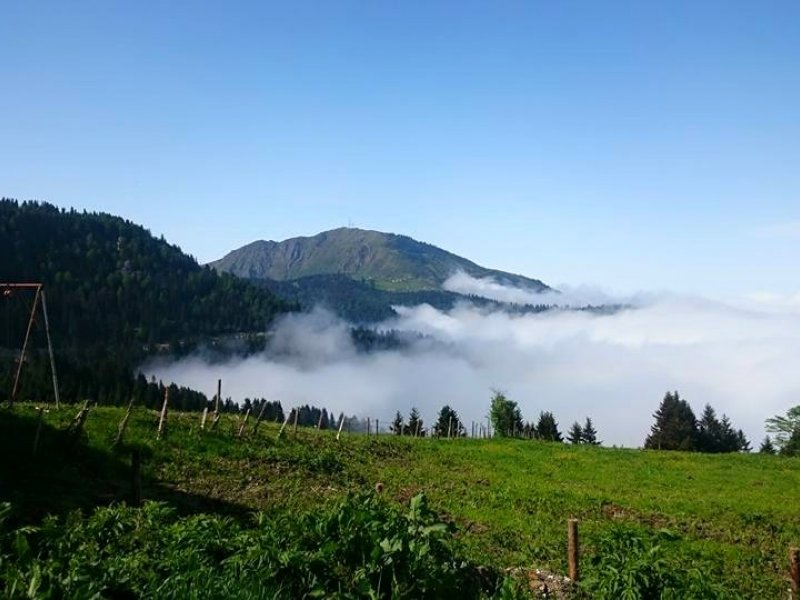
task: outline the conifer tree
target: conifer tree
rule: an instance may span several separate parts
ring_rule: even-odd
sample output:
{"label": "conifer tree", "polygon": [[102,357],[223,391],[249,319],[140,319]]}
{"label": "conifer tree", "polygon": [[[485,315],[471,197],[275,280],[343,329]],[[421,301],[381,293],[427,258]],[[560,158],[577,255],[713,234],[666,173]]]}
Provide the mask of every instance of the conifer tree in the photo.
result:
{"label": "conifer tree", "polygon": [[398,410],[394,419],[390,426],[390,431],[396,435],[402,435],[404,432],[404,419],[401,413]]}
{"label": "conifer tree", "polygon": [[762,442],[759,449],[759,453],[764,454],[775,455],[777,451],[776,450],[769,435],[767,435]]}
{"label": "conifer tree", "polygon": [[561,442],[563,439],[560,432],[559,432],[557,423],[552,413],[548,411],[541,411],[536,427],[538,438],[545,441]]}
{"label": "conifer tree", "polygon": [[658,409],[654,414],[655,422],[645,442],[645,448],[667,450],[679,450],[690,451],[696,449],[697,445],[698,431],[696,418],[690,406],[686,401],[681,399],[677,392],[667,392]]}
{"label": "conifer tree", "polygon": [[465,435],[466,431],[455,410],[446,405],[440,410],[436,424],[434,426],[434,434],[440,437],[460,437]]}
{"label": "conifer tree", "polygon": [[592,421],[590,417],[586,417],[585,423],[582,429],[582,443],[590,445],[600,445],[601,443],[597,438],[597,432],[593,425]]}
{"label": "conifer tree", "polygon": [[407,428],[408,435],[421,437],[425,435],[424,423],[420,416],[418,409],[416,407],[412,407],[409,417]]}
{"label": "conifer tree", "polygon": [[576,420],[572,425],[567,435],[567,439],[570,443],[574,445],[583,443],[583,430],[580,424]]}

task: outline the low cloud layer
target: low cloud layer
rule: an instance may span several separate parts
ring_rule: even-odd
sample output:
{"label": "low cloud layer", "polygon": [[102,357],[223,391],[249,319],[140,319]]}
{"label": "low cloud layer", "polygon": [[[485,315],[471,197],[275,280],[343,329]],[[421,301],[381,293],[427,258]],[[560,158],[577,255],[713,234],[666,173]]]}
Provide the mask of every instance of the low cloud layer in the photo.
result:
{"label": "low cloud layer", "polygon": [[[456,409],[469,430],[471,421],[485,421],[492,389],[500,389],[519,404],[526,420],[535,420],[541,410],[553,411],[563,432],[572,421],[591,416],[605,445],[641,446],[652,423],[652,416],[666,390],[678,390],[699,415],[706,402],[731,418],[735,427],[742,427],[756,449],[763,435],[764,419],[800,403],[800,311],[759,308],[757,300],[742,308],[699,299],[651,297],[647,303],[609,315],[563,310],[516,316],[500,311],[489,312],[464,304],[444,313],[427,305],[398,309],[399,316],[382,324],[381,328],[421,333],[425,336],[403,350],[362,354],[353,347],[346,324],[323,310],[285,317],[276,327],[268,353],[211,366],[198,356],[171,363],[156,363],[144,366],[146,374],[213,393],[218,377],[224,380],[224,394],[238,401],[249,396],[283,401],[284,408],[306,403],[389,422],[397,409],[406,415],[413,405],[420,409],[427,424],[445,403]],[[466,285],[479,286],[494,282],[461,280]],[[506,288],[510,299],[515,294],[528,292]],[[501,294],[503,285],[490,290]]]}

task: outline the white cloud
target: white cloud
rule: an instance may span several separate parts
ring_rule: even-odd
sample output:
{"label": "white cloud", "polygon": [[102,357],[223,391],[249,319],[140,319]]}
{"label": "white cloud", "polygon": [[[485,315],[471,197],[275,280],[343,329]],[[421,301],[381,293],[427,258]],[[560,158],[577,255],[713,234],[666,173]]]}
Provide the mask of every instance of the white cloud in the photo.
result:
{"label": "white cloud", "polygon": [[553,410],[564,432],[572,421],[592,417],[605,444],[641,445],[652,422],[652,415],[666,391],[678,389],[699,415],[706,401],[731,418],[734,426],[743,428],[755,447],[763,436],[764,419],[800,403],[800,312],[759,309],[755,304],[740,308],[701,299],[662,297],[637,308],[602,316],[584,312],[557,310],[539,314],[513,315],[501,311],[489,312],[464,304],[444,313],[427,305],[399,309],[399,317],[381,325],[385,328],[421,332],[430,337],[401,351],[358,354],[350,341],[346,324],[322,311],[287,317],[278,324],[269,353],[220,365],[210,365],[199,358],[146,366],[145,373],[213,393],[217,377],[223,377],[226,393],[238,401],[248,396],[281,400],[285,407],[307,403],[389,422],[397,409],[406,414],[417,405],[429,423],[444,403],[454,407],[465,422],[485,420],[492,388],[504,389],[519,404],[526,419],[535,420],[540,410]]}
{"label": "white cloud", "polygon": [[622,303],[633,304],[640,304],[648,301],[649,295],[639,295],[628,298],[618,298],[599,288],[590,286],[581,286],[577,287],[565,285],[557,286],[559,291],[541,292],[509,286],[503,284],[490,277],[482,278],[474,278],[462,271],[458,271],[446,280],[443,284],[443,289],[461,294],[477,296],[501,302],[520,304],[539,305],[543,304],[550,305],[580,307],[580,306]]}

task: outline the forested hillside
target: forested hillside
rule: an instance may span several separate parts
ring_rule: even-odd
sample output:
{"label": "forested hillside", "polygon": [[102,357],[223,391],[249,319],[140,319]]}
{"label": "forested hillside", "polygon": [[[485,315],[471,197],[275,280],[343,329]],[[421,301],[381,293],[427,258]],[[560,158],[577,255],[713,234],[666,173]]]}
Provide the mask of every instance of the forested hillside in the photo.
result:
{"label": "forested hillside", "polygon": [[364,324],[379,322],[398,315],[393,306],[415,306],[421,304],[428,304],[440,310],[450,310],[459,302],[467,301],[476,306],[519,312],[540,312],[554,308],[547,304],[529,305],[516,305],[506,304],[480,297],[465,295],[443,290],[394,291],[381,289],[366,281],[356,280],[344,275],[336,274],[306,276],[288,281],[282,281],[267,279],[252,279],[252,283],[266,288],[284,299],[295,301],[304,309],[311,309],[316,306],[324,306],[351,323]]}
{"label": "forested hillside", "polygon": [[[0,209],[0,282],[43,282],[56,352],[67,395],[96,394],[98,386],[132,382],[132,369],[148,352],[186,350],[211,337],[263,332],[276,315],[293,307],[267,290],[201,265],[175,246],[154,237],[146,229],[121,218],[105,214],[62,210],[49,204],[2,199]],[[0,305],[2,360],[0,393],[7,394],[10,364],[24,337],[32,296],[28,292],[5,290]],[[41,323],[37,322],[28,372],[35,373],[41,368]],[[48,378],[28,377],[25,384],[29,386],[47,382]]]}

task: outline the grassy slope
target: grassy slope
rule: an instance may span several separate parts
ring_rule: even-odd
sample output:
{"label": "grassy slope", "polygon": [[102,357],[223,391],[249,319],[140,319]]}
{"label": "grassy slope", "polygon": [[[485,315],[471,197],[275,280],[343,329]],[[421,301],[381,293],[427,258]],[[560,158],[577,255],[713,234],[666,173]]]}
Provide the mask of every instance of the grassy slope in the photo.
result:
{"label": "grassy slope", "polygon": [[[401,502],[424,489],[435,508],[459,524],[470,553],[484,563],[499,566],[534,565],[564,572],[565,519],[579,517],[585,554],[591,555],[593,542],[613,528],[628,526],[654,529],[667,528],[680,536],[669,550],[701,562],[711,577],[719,578],[751,597],[776,598],[782,594],[787,546],[800,542],[800,519],[795,500],[800,484],[800,460],[752,455],[711,456],[578,447],[513,440],[414,440],[384,436],[378,439],[352,435],[337,443],[333,433],[302,430],[277,441],[277,425],[265,424],[254,438],[234,440],[235,417],[225,417],[216,433],[199,435],[199,414],[170,413],[167,440],[154,442],[157,413],[141,409],[135,411],[125,443],[142,447],[145,455],[145,497],[169,502],[190,513],[202,509],[242,515],[254,509],[285,511],[328,505],[350,490],[371,488],[380,480],[389,495]],[[88,418],[86,442],[72,456],[58,450],[56,429],[45,429],[39,459],[29,459],[34,424],[32,407],[22,405],[12,413],[0,411],[0,449],[6,458],[0,468],[0,500],[11,500],[29,516],[126,498],[130,490],[127,452],[109,454],[108,449],[123,411],[112,408],[95,408]],[[77,409],[73,407],[48,413],[46,422],[62,429]]]}

